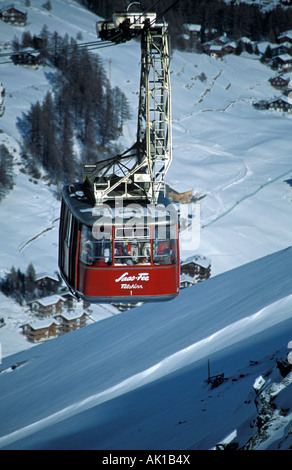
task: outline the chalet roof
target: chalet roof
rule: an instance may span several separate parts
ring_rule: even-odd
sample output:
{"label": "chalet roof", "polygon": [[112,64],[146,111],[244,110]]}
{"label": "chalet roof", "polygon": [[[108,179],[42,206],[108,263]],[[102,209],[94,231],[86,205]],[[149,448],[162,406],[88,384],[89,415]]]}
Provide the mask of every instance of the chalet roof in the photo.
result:
{"label": "chalet roof", "polygon": [[192,284],[196,284],[195,283],[194,279],[190,276],[184,273],[180,275],[180,283],[187,282]]}
{"label": "chalet roof", "polygon": [[287,96],[283,95],[284,96],[277,97],[271,100],[270,101],[269,103],[279,102],[281,101],[285,103],[288,103],[291,107],[292,105],[292,99]]}
{"label": "chalet roof", "polygon": [[292,30],[285,32],[278,36],[278,40],[286,37],[292,40]]}
{"label": "chalet roof", "polygon": [[237,45],[235,41],[230,41],[232,42],[229,42],[224,45],[223,44],[223,49],[227,47],[231,47],[235,49],[236,49]]}
{"label": "chalet roof", "polygon": [[26,15],[27,14],[27,10],[20,6],[16,6],[12,3],[13,4],[7,4],[1,7],[0,12],[1,13],[5,12],[11,9],[14,9],[19,12]]}
{"label": "chalet roof", "polygon": [[288,54],[281,54],[283,55],[279,55],[274,58],[275,59],[276,59],[280,60],[284,62],[288,62],[292,61],[292,56],[291,56]]}
{"label": "chalet roof", "polygon": [[86,316],[88,315],[84,312],[82,311],[76,312],[76,311],[74,312],[63,312],[55,316],[57,317],[61,317],[68,321],[73,320],[79,319],[80,318],[85,315]]}
{"label": "chalet roof", "polygon": [[58,283],[59,280],[57,276],[58,275],[54,275],[46,273],[37,273],[35,277],[35,278],[36,281],[40,281],[42,279],[48,278],[54,281],[57,281]]}
{"label": "chalet roof", "polygon": [[241,42],[246,43],[253,43],[253,41],[251,41],[251,39],[247,37],[241,37],[240,40]]}
{"label": "chalet roof", "polygon": [[61,300],[62,302],[62,298],[58,295],[53,295],[49,296],[37,299],[34,300],[29,302],[28,305],[30,305],[35,302],[36,302],[42,305],[43,306],[47,306],[56,304],[57,302]]}
{"label": "chalet roof", "polygon": [[272,82],[276,80],[279,80],[289,83],[290,80],[289,77],[284,77],[281,75],[279,75],[275,77],[271,77],[269,80],[269,82]]}
{"label": "chalet roof", "polygon": [[25,54],[29,55],[36,56],[40,55],[38,51],[37,52],[34,48],[28,47],[27,47],[13,53],[13,56],[22,55],[20,54]]}
{"label": "chalet roof", "polygon": [[227,44],[230,41],[228,37],[224,35],[221,36],[215,40],[215,42],[219,42],[223,44]]}
{"label": "chalet roof", "polygon": [[49,328],[52,324],[59,325],[60,325],[60,322],[57,320],[53,318],[54,319],[50,318],[52,319],[36,320],[24,324],[20,327],[28,326],[32,328],[34,330],[38,330],[46,328]]}
{"label": "chalet roof", "polygon": [[213,44],[212,46],[211,44],[209,51],[212,52],[212,51],[215,52],[221,52],[223,48],[223,47],[224,46],[220,45]]}
{"label": "chalet roof", "polygon": [[194,255],[187,258],[187,259],[181,262],[181,266],[183,266],[187,265],[191,263],[194,263],[204,268],[208,268],[211,264],[211,261],[207,258],[203,256],[199,255]]}
{"label": "chalet roof", "polygon": [[202,26],[198,24],[184,24],[184,28],[190,31],[191,32],[200,32],[202,28]]}

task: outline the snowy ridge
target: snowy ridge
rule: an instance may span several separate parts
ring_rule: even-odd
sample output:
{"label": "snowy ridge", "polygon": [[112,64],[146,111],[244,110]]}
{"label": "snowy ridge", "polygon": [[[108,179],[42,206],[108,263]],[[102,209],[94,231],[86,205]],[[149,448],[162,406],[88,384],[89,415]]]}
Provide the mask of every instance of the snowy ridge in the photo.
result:
{"label": "snowy ridge", "polygon": [[[228,326],[184,349],[173,354],[147,369],[128,378],[104,391],[86,398],[67,407],[51,415],[0,438],[0,448],[4,447],[29,436],[46,428],[99,405],[131,391],[185,366],[192,363],[195,355],[196,361],[210,354],[210,347],[209,343],[212,343],[211,351],[213,352],[221,348],[221,343],[232,345],[244,336],[249,336],[251,327],[254,335],[266,329],[271,327],[279,320],[275,318],[275,312],[280,310],[284,312],[281,317],[282,321],[290,318],[290,311],[292,303],[292,294],[285,298],[275,302],[249,317],[240,320]],[[270,396],[274,397],[292,383],[292,372],[289,377],[278,386],[274,384],[270,387]],[[284,419],[284,424],[289,423],[292,419],[292,413]],[[277,428],[279,428],[279,422],[277,422]]]}
{"label": "snowy ridge", "polygon": [[[210,449],[219,444],[250,449],[291,449],[291,374],[280,375],[279,361],[287,366],[288,344],[292,339],[292,258],[291,237],[292,229],[291,116],[253,109],[252,101],[269,98],[275,94],[268,81],[273,72],[254,55],[229,56],[219,61],[205,55],[174,51],[171,61],[173,112],[173,162],[168,174],[169,184],[183,191],[191,189],[200,197],[201,228],[199,249],[189,251],[183,234],[181,241],[182,260],[197,253],[211,260],[212,276],[209,280],[182,291],[178,298],[166,304],[149,304],[115,316],[97,306],[102,321],[34,347],[19,334],[19,325],[28,319],[30,313],[9,298],[0,295],[0,315],[7,323],[0,331],[2,362],[0,366],[0,447],[6,449]],[[15,187],[0,204],[1,232],[1,275],[13,266],[24,271],[32,261],[37,271],[53,274],[57,267],[58,223],[60,203],[45,179],[36,181],[23,172],[20,135],[16,120],[52,88],[48,76],[55,73],[54,68],[44,67],[33,70],[4,63],[1,67],[1,80],[6,90],[5,113],[0,120],[0,140],[15,157]],[[45,23],[49,30],[75,37],[82,32],[82,42],[96,40],[95,22],[98,18],[74,1],[55,0],[49,13],[42,6],[44,0],[31,0],[28,29],[37,36]],[[119,143],[126,149],[133,144],[136,134],[137,93],[139,82],[139,43],[133,42],[98,51],[107,71],[110,60],[112,85],[121,87],[133,107],[133,118],[126,123]],[[21,35],[24,29],[0,23],[0,44]],[[206,384],[208,359],[212,374],[224,374],[224,381],[215,389]],[[258,377],[263,377],[266,386],[257,392],[253,386]],[[206,81],[197,79],[204,72]]]}
{"label": "snowy ridge", "polygon": [[[158,311],[147,305],[88,327],[5,359],[3,369],[13,362],[27,361],[24,366],[8,374],[0,374],[2,397],[0,405],[1,425],[0,444],[2,448],[132,448],[187,448],[210,448],[236,427],[240,430],[249,415],[251,422],[256,416],[256,408],[249,395],[253,392],[253,384],[260,371],[266,373],[273,363],[271,357],[277,349],[286,352],[292,325],[291,315],[292,295],[291,277],[274,275],[280,271],[286,273],[292,259],[292,247],[216,277],[182,292],[180,298],[160,307]],[[210,391],[205,384],[207,358],[210,359],[212,371],[225,373],[226,381],[216,389]],[[209,407],[220,407],[220,411],[205,415],[200,406],[209,400]],[[123,427],[122,436],[115,434],[109,423],[113,420]],[[215,427],[222,413],[226,413],[223,429]],[[139,427],[153,430],[148,434],[136,432]],[[72,441],[71,432],[81,437]],[[165,406],[158,411],[157,404],[163,402]],[[254,275],[251,287],[248,280]],[[90,438],[92,426],[96,429]],[[205,299],[216,296],[215,301]],[[243,403],[250,399],[250,406]],[[156,413],[148,413],[154,407]],[[215,423],[213,429],[210,420]],[[205,427],[208,432],[204,437]],[[175,422],[183,424],[174,426]],[[285,419],[289,420],[289,412]]]}

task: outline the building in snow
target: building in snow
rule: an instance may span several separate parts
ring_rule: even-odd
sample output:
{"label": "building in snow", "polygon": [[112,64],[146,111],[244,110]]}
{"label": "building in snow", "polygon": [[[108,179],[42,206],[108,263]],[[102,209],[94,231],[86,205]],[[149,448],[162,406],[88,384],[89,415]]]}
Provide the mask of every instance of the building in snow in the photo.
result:
{"label": "building in snow", "polygon": [[86,326],[87,316],[88,315],[84,312],[80,312],[76,311],[77,312],[63,312],[59,314],[54,317],[60,324],[60,333],[64,334],[69,332],[80,328]]}
{"label": "building in snow", "polygon": [[283,112],[292,113],[292,99],[286,96],[281,96],[270,101],[268,107],[270,109],[277,111]]}
{"label": "building in snow", "polygon": [[16,65],[37,66],[43,64],[43,58],[41,54],[32,48],[26,48],[13,53],[11,56],[11,58],[15,65]]}
{"label": "building in snow", "polygon": [[11,4],[6,6],[2,6],[2,7],[0,11],[0,17],[2,21],[15,25],[21,26],[25,26],[27,22],[27,11],[23,8],[20,6],[14,6],[14,4]]}
{"label": "building in snow", "polygon": [[279,69],[283,71],[288,71],[292,66],[292,56],[288,54],[284,54],[274,57],[273,60],[272,67],[275,69]]}
{"label": "building in snow", "polygon": [[37,342],[41,342],[58,337],[58,336],[86,326],[88,316],[85,312],[81,311],[77,312],[63,312],[58,314],[52,318],[39,318],[27,323],[21,325],[22,331],[28,340],[35,343]]}
{"label": "building in snow", "polygon": [[41,318],[52,316],[63,311],[63,305],[64,301],[58,294],[49,296],[34,300],[28,303],[28,307],[29,306],[32,313],[38,317]]}
{"label": "building in snow", "polygon": [[200,255],[194,255],[184,260],[186,261],[181,262],[180,268],[181,276],[184,274],[190,277],[194,280],[194,284],[205,280],[209,278],[211,274],[211,261],[207,258]]}
{"label": "building in snow", "polygon": [[288,77],[284,77],[281,75],[279,75],[275,77],[269,79],[270,84],[275,88],[279,90],[286,90],[290,82],[290,80]]}
{"label": "building in snow", "polygon": [[23,333],[29,341],[34,343],[46,341],[50,339],[56,338],[60,333],[60,323],[55,319],[37,320],[37,319],[29,323],[26,323],[21,326]]}
{"label": "building in snow", "polygon": [[186,203],[190,203],[193,199],[193,191],[189,190],[181,192],[179,190],[169,186],[170,185],[166,185],[166,195],[169,200],[173,202],[177,202],[185,204]]}
{"label": "building in snow", "polygon": [[195,284],[195,282],[194,278],[186,274],[181,274],[180,279],[180,289],[183,289],[191,286]]}
{"label": "building in snow", "polygon": [[291,44],[292,46],[292,30],[285,32],[278,36],[278,42],[281,43],[285,43],[287,42]]}

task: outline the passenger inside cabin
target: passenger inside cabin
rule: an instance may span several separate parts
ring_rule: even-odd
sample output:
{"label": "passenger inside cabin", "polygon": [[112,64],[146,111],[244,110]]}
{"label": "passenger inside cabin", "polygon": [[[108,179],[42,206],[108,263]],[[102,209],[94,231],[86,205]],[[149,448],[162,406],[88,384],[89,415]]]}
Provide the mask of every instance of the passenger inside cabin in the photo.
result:
{"label": "passenger inside cabin", "polygon": [[112,244],[111,240],[104,239],[98,240],[93,237],[92,233],[91,228],[84,225],[81,232],[80,260],[85,264],[98,267],[106,267],[112,265]]}

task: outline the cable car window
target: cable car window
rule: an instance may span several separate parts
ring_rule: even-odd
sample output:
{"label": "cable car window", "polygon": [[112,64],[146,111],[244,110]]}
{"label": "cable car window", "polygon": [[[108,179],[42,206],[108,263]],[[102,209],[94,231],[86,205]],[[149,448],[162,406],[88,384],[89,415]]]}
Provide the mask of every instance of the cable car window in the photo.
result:
{"label": "cable car window", "polygon": [[151,250],[150,227],[125,227],[123,228],[116,228],[115,233],[115,242],[114,247],[115,261],[115,265],[127,265],[150,264],[151,260]]}
{"label": "cable car window", "polygon": [[150,228],[148,227],[121,227],[115,229],[115,239],[120,238],[118,239],[131,238],[136,238],[134,239],[143,238],[150,238]]}
{"label": "cable car window", "polygon": [[156,226],[155,229],[155,234],[153,246],[153,261],[155,265],[166,265],[175,264],[177,260],[176,239],[170,238],[170,227],[168,226],[166,227],[165,234],[162,236],[160,228]]}
{"label": "cable car window", "polygon": [[72,213],[68,211],[67,212],[66,223],[66,227],[65,242],[68,248],[70,245],[71,236],[72,224]]}
{"label": "cable car window", "polygon": [[83,225],[81,230],[80,251],[80,259],[84,264],[97,267],[104,267],[112,265],[112,244],[110,240],[105,239],[97,240],[93,237],[91,228]]}

